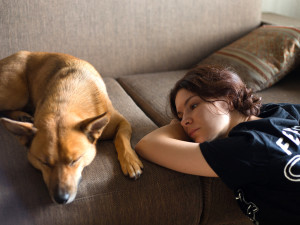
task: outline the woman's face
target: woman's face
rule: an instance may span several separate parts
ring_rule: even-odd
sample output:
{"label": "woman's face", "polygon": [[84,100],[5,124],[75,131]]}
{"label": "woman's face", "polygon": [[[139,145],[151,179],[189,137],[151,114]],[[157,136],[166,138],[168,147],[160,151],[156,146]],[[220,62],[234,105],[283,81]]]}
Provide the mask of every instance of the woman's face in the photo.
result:
{"label": "woman's face", "polygon": [[217,138],[221,138],[226,137],[229,131],[230,125],[230,117],[227,103],[224,101],[216,101],[216,99],[210,99],[215,101],[213,103],[207,102],[203,100],[197,95],[185,89],[180,89],[177,94],[175,100],[176,108],[178,116],[185,131],[195,142],[200,143],[207,141],[211,141]]}

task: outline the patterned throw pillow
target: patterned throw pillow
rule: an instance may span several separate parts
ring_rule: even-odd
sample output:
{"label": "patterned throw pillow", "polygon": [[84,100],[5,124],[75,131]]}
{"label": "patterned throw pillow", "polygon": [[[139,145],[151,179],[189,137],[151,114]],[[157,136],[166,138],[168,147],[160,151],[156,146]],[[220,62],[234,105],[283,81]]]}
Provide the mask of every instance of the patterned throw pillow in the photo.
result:
{"label": "patterned throw pillow", "polygon": [[212,54],[198,64],[199,65],[207,64],[214,65],[220,65],[230,67],[239,74],[243,81],[254,91],[259,91],[272,85],[278,81],[300,64],[300,29],[292,27],[271,26],[265,25],[253,31],[240,39]]}

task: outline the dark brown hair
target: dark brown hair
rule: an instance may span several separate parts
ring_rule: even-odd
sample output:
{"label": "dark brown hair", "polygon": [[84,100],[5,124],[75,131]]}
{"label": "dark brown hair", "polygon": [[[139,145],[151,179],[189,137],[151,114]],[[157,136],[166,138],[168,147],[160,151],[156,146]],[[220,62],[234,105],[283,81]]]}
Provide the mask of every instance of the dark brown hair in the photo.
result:
{"label": "dark brown hair", "polygon": [[178,118],[177,113],[175,102],[176,95],[180,89],[185,89],[196,94],[200,97],[205,101],[210,102],[214,102],[210,99],[221,99],[227,102],[228,106],[238,111],[247,116],[255,115],[256,116],[260,113],[261,99],[253,94],[252,90],[247,88],[246,86],[237,74],[230,69],[218,66],[208,65],[201,66],[197,66],[186,73],[184,77],[177,82],[174,87],[171,91],[169,97],[172,112],[175,117]]}

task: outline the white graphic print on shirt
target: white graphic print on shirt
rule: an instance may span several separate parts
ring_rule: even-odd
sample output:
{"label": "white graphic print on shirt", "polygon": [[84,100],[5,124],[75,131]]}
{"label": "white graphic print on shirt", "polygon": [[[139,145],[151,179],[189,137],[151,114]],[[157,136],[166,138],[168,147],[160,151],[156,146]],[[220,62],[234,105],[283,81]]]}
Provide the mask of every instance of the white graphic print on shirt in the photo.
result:
{"label": "white graphic print on shirt", "polygon": [[255,225],[259,225],[259,223],[256,219],[256,214],[259,210],[259,209],[253,202],[249,202],[245,200],[245,196],[243,190],[239,188],[236,194],[236,200],[241,202],[245,207],[246,205],[246,213],[247,215],[250,219]]}
{"label": "white graphic print on shirt", "polygon": [[[287,179],[294,182],[300,182],[300,174],[294,174],[292,171],[293,167],[297,165],[298,162],[300,162],[300,155],[296,155],[290,159],[286,165],[284,169],[284,174]],[[291,128],[285,128],[282,132],[282,134],[298,146],[300,145],[300,126],[295,126]],[[285,144],[284,141],[283,137],[282,137],[278,139],[276,143],[287,155],[292,155],[292,153],[289,149],[290,145],[290,143],[286,142]]]}

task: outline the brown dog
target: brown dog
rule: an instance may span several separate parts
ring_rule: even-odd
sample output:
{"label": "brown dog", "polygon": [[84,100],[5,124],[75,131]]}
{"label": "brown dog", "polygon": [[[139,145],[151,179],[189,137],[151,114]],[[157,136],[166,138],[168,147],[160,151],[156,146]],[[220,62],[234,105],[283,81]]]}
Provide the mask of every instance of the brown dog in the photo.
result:
{"label": "brown dog", "polygon": [[114,141],[123,173],[135,179],[141,175],[143,165],[131,147],[130,143],[131,133],[131,126],[124,117],[114,109],[107,93],[105,85],[99,73],[87,62],[66,54],[34,52],[21,51],[0,61],[0,109],[2,116],[9,117],[0,119],[4,126],[18,138],[22,144],[29,148],[28,159],[33,166],[42,171],[43,177],[52,198],[55,202],[63,204],[72,202],[75,198],[78,186],[83,168],[91,163],[96,153],[96,140],[101,139],[110,139],[115,137]]}

